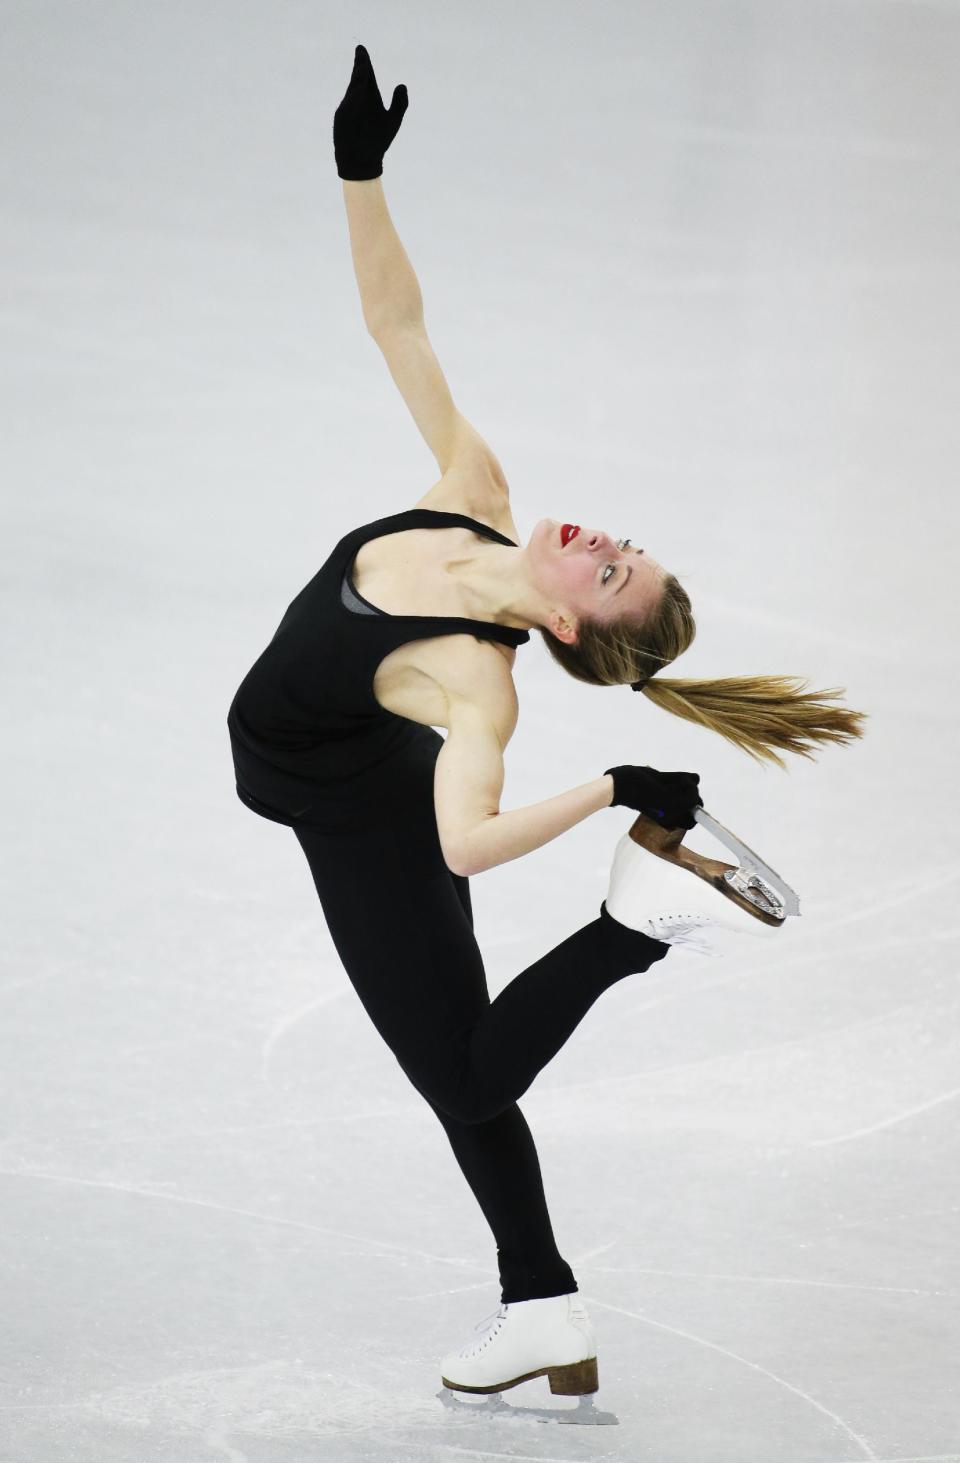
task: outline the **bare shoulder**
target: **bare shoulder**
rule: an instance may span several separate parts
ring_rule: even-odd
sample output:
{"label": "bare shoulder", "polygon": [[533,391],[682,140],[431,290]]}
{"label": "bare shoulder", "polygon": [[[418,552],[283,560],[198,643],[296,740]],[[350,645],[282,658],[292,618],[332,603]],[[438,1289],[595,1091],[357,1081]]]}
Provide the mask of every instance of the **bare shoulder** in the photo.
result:
{"label": "bare shoulder", "polygon": [[513,518],[508,495],[499,491],[481,478],[447,472],[413,507],[440,511],[455,512],[478,520],[493,528],[518,545],[523,542]]}
{"label": "bare shoulder", "polygon": [[512,672],[515,650],[466,635],[454,635],[435,641],[431,648],[431,674],[442,691],[447,711],[447,720],[438,724],[449,726],[450,712],[471,710],[490,722],[496,729],[502,747],[506,746],[516,728],[519,712],[519,702]]}
{"label": "bare shoulder", "polygon": [[512,517],[509,486],[502,468],[493,451],[471,424],[461,417],[458,429],[457,447],[443,475],[414,506],[420,508],[460,513],[475,518],[500,532],[516,543],[520,543],[520,536]]}

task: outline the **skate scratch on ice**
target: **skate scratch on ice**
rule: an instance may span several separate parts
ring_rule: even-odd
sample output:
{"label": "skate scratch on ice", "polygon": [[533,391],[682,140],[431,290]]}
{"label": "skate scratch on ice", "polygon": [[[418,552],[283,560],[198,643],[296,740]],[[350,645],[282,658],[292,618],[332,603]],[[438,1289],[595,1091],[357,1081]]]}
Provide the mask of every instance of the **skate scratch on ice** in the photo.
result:
{"label": "skate scratch on ice", "polygon": [[699,1344],[733,1360],[767,1378],[807,1403],[843,1430],[861,1449],[864,1457],[872,1463],[881,1463],[869,1444],[836,1414],[815,1399],[781,1377],[725,1348],[704,1338],[655,1320],[648,1316],[600,1300],[591,1293],[590,1304],[622,1315]]}
{"label": "skate scratch on ice", "polygon": [[469,1270],[482,1271],[484,1266],[459,1257],[441,1255],[369,1236],[358,1235],[305,1221],[243,1209],[189,1196],[167,1193],[120,1182],[22,1169],[0,1168],[0,1175],[95,1189],[164,1202],[196,1207],[237,1217],[249,1219],[272,1226],[298,1229],[305,1232],[348,1241],[366,1247],[370,1253],[382,1252],[430,1261]]}
{"label": "skate scratch on ice", "polygon": [[960,1097],[960,1088],[946,1092],[924,1103],[882,1120],[872,1125],[844,1134],[829,1138],[809,1141],[805,1146],[810,1147],[825,1146],[854,1140],[893,1126],[942,1104]]}

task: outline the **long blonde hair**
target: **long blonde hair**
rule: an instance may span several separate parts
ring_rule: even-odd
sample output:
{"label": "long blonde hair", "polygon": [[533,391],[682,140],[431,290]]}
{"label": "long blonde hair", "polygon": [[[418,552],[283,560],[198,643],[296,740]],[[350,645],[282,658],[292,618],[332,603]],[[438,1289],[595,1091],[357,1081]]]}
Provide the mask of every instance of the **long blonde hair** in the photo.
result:
{"label": "long blonde hair", "polygon": [[776,747],[811,759],[811,748],[820,743],[846,743],[863,736],[867,714],[827,703],[843,696],[844,688],[806,692],[807,681],[798,676],[768,675],[700,680],[663,677],[656,673],[686,650],[697,634],[689,597],[676,576],[667,575],[658,605],[649,618],[639,623],[626,617],[612,622],[580,621],[577,644],[565,644],[544,627],[537,627],[551,655],[571,676],[593,685],[629,684],[650,677],[641,692],[658,707],[716,732],[757,760],[786,766]]}

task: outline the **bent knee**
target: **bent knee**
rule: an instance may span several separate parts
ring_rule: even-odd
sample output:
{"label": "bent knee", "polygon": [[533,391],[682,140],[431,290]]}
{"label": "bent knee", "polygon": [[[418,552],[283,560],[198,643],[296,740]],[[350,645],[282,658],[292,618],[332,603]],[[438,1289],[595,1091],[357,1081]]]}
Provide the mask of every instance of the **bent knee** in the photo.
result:
{"label": "bent knee", "polygon": [[496,1117],[515,1102],[514,1098],[506,1099],[495,1097],[479,1089],[431,1096],[430,1102],[442,1120],[447,1117],[456,1124],[470,1126],[482,1125]]}

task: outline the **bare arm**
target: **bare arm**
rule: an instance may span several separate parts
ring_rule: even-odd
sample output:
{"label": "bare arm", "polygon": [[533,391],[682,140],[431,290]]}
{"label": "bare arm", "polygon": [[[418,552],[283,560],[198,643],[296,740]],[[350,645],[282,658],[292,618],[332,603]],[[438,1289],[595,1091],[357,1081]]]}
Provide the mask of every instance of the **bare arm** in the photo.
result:
{"label": "bare arm", "polygon": [[469,876],[515,859],[544,845],[595,812],[611,805],[613,794],[613,777],[605,775],[548,799],[522,808],[490,815],[464,835],[461,872]]}
{"label": "bare arm", "polygon": [[423,301],[417,277],[391,219],[380,177],[364,181],[342,180],[354,269],[359,289],[364,321],[371,335],[401,325],[420,324],[423,320]]}
{"label": "bare arm", "polygon": [[443,475],[456,465],[468,475],[491,486],[494,493],[510,494],[503,468],[490,446],[458,409],[426,331],[419,283],[391,220],[382,188],[382,177],[366,181],[342,180],[353,260],[366,328],[377,344],[423,438],[433,454]]}
{"label": "bare arm", "polygon": [[613,778],[608,773],[541,802],[504,813],[499,810],[504,781],[503,753],[517,723],[519,707],[510,670],[495,648],[478,646],[473,653],[454,655],[452,648],[443,672],[448,734],[437,758],[434,777],[434,797],[438,831],[445,860],[452,872],[469,876],[513,860],[549,842],[591,814],[611,805],[614,791]]}

